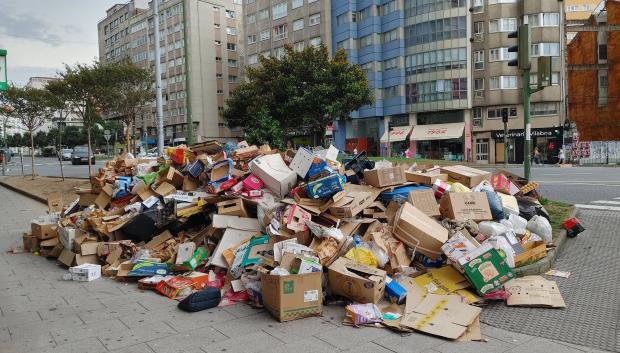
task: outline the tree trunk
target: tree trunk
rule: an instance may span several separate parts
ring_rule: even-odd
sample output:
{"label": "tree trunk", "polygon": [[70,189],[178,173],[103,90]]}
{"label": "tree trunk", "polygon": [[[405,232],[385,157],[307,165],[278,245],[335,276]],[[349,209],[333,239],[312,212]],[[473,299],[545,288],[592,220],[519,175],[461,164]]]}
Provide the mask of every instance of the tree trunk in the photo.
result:
{"label": "tree trunk", "polygon": [[30,130],[30,136],[31,156],[31,162],[32,180],[36,179],[35,178],[35,166],[34,149],[34,145],[33,130]]}
{"label": "tree trunk", "polygon": [[62,181],[64,181],[63,161],[62,146],[62,110],[60,113],[59,133],[59,140],[58,138],[59,144],[58,142],[59,148],[59,159],[61,175]]}
{"label": "tree trunk", "polygon": [[126,153],[131,153],[130,137],[131,119],[129,119],[125,122],[127,123],[126,132],[126,137],[125,135],[126,141]]}
{"label": "tree trunk", "polygon": [[91,175],[91,161],[92,163],[91,156],[91,128],[89,125],[87,128],[87,139],[88,149],[87,147],[88,152],[87,156],[88,160],[88,172],[89,178]]}

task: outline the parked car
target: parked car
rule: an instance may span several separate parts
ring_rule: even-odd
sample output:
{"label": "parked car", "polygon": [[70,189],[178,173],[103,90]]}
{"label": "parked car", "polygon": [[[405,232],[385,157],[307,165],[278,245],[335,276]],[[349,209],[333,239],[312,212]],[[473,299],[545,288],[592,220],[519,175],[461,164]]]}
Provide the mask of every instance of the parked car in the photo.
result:
{"label": "parked car", "polygon": [[73,149],[62,149],[60,154],[63,161],[70,161],[72,158]]}
{"label": "parked car", "polygon": [[0,162],[1,164],[3,160],[6,156],[6,161],[7,163],[11,161],[12,154],[10,151],[6,151],[6,154],[5,151],[6,150],[0,149]]}
{"label": "parked car", "polygon": [[[88,147],[86,146],[77,146],[73,149],[71,157],[71,161],[73,165],[82,164],[88,164]],[[90,156],[91,160],[91,164],[95,164],[95,157],[91,152]]]}

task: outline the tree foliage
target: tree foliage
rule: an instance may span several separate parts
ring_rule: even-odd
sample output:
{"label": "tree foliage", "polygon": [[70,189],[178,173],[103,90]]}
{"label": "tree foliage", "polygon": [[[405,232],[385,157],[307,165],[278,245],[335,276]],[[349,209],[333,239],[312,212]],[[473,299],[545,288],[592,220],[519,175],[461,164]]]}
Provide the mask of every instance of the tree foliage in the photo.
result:
{"label": "tree foliage", "polygon": [[280,124],[271,117],[264,106],[254,117],[254,119],[250,120],[246,126],[246,139],[254,144],[260,145],[267,144],[273,147],[282,149],[284,147],[284,143],[285,136]]}
{"label": "tree foliage", "polygon": [[[223,116],[230,128],[244,127],[248,136],[259,136],[260,132],[252,132],[265,124],[264,119],[271,118],[285,134],[293,132],[308,134],[318,134],[323,138],[326,126],[335,120],[349,117],[351,112],[365,105],[372,103],[372,96],[366,76],[359,66],[348,64],[345,52],[341,50],[330,60],[326,46],[321,45],[318,49],[310,46],[301,51],[296,51],[290,46],[285,46],[285,55],[280,58],[261,58],[259,67],[247,67],[246,76],[248,81],[238,86],[229,97]],[[262,123],[252,123],[264,109],[266,113],[262,118]]]}

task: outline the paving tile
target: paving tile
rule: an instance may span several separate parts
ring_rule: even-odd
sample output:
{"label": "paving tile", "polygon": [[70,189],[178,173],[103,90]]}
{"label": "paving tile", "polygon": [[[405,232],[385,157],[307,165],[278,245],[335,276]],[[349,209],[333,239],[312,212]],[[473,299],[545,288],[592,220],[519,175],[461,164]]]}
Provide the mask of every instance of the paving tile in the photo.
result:
{"label": "paving tile", "polygon": [[417,333],[406,333],[402,334],[398,333],[392,333],[390,334],[375,340],[373,342],[385,348],[395,352],[410,353],[422,352],[445,343],[445,340],[434,336]]}
{"label": "paving tile", "polygon": [[277,348],[283,344],[283,342],[268,334],[262,331],[239,335],[237,335],[233,338],[212,344],[199,347],[208,353],[222,352],[231,353],[248,353],[266,351],[270,351]]}
{"label": "paving tile", "polygon": [[551,340],[543,338],[535,338],[531,340],[512,349],[507,351],[511,353],[581,353],[584,351],[576,349],[554,342]]}
{"label": "paving tile", "polygon": [[287,353],[291,352],[300,353],[320,353],[339,352],[336,348],[325,342],[315,337],[307,337],[303,339],[274,347],[270,347],[262,352],[277,353]]}
{"label": "paving tile", "polygon": [[268,325],[276,322],[274,318],[268,313],[263,311],[263,312],[256,314],[212,325],[216,329],[229,337],[235,337],[253,332],[259,331]]}
{"label": "paving tile", "polygon": [[359,328],[343,326],[315,335],[315,336],[324,341],[340,349],[350,349],[378,339],[390,334],[392,333],[388,330],[383,328],[365,327]]}
{"label": "paving tile", "polygon": [[93,337],[82,340],[65,344],[58,345],[58,346],[40,351],[42,353],[100,353],[107,352],[107,350],[101,342],[96,338]]}
{"label": "paving tile", "polygon": [[77,314],[87,314],[90,312],[97,310],[104,311],[109,310],[98,301],[94,300],[87,303],[83,302],[79,304],[71,304],[60,308],[58,307],[48,307],[38,310],[39,314],[43,320],[66,317]]}
{"label": "paving tile", "polygon": [[131,314],[133,315],[149,311],[138,303],[133,302],[128,304],[118,305],[113,307],[109,307],[104,310],[99,309],[90,310],[86,312],[77,315],[86,323],[94,322],[102,320],[112,319]]}
{"label": "paving tile", "polygon": [[82,325],[85,323],[76,315],[71,315],[64,317],[23,323],[16,325],[12,325],[8,327],[12,337],[12,339],[20,338],[39,333],[45,333],[50,332],[51,329],[60,327],[69,329],[69,328]]}
{"label": "paving tile", "polygon": [[8,328],[3,328],[1,329],[0,330],[0,342],[5,342],[10,340],[11,338]]}
{"label": "paving tile", "polygon": [[0,350],[2,353],[17,352],[21,353],[33,351],[40,351],[47,348],[51,348],[55,346],[55,343],[51,335],[48,333],[46,334],[45,333],[38,335],[34,335],[2,343]]}
{"label": "paving tile", "polygon": [[335,305],[323,305],[323,314],[322,316],[323,320],[327,321],[337,326],[343,326],[343,320],[345,317],[345,310],[343,306]]}
{"label": "paving tile", "polygon": [[267,324],[262,326],[262,330],[271,335],[286,343],[295,342],[320,333],[337,328],[336,326],[317,317],[306,318],[282,323],[281,322],[271,321]]}
{"label": "paving tile", "polygon": [[41,317],[37,314],[39,313],[32,311],[34,312],[16,313],[0,316],[0,328],[4,328],[10,325],[14,326],[17,325],[30,322],[34,322],[41,321]]}
{"label": "paving tile", "polygon": [[221,307],[226,311],[238,318],[244,317],[257,314],[266,311],[263,309],[257,309],[247,304],[243,303],[235,303],[237,304]]}
{"label": "paving tile", "polygon": [[116,350],[111,351],[111,352],[116,353],[156,353],[145,343],[142,343],[135,345],[121,348]]}
{"label": "paving tile", "polygon": [[513,332],[488,325],[482,323],[481,330],[483,337],[499,339],[499,340],[516,345],[520,345],[533,339],[535,337],[527,335]]}
{"label": "paving tile", "polygon": [[100,336],[103,334],[119,333],[127,330],[127,328],[118,318],[113,320],[108,320],[86,324],[76,326],[68,328],[60,326],[54,327],[50,327],[50,331],[56,343],[60,345],[67,343],[81,340],[92,337]]}
{"label": "paving tile", "polygon": [[149,347],[158,353],[168,353],[185,352],[190,349],[196,349],[201,346],[214,345],[212,344],[229,339],[229,337],[211,327],[204,327],[197,329],[188,331],[184,331],[180,333],[166,337],[153,340],[147,343]]}
{"label": "paving tile", "polygon": [[432,347],[433,350],[436,350],[442,353],[483,353],[487,352],[491,353],[507,351],[515,346],[515,345],[493,338],[488,338],[486,342],[485,341],[479,342],[475,341],[467,342],[449,341],[438,346]]}
{"label": "paving tile", "polygon": [[340,352],[361,353],[392,353],[394,352],[373,342],[368,342],[355,347],[349,349],[343,350]]}
{"label": "paving tile", "polygon": [[98,335],[99,340],[105,345],[108,350],[112,350],[153,340],[158,338],[172,335],[177,333],[177,332],[164,323],[158,322],[160,323],[152,323],[148,325],[138,327],[125,330],[121,332],[109,332]]}

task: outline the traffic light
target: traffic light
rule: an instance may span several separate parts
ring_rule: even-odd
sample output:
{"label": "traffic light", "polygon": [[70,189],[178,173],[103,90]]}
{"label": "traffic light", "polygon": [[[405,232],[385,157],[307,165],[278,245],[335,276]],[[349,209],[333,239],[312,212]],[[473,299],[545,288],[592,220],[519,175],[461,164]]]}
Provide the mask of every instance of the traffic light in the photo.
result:
{"label": "traffic light", "polygon": [[394,129],[394,123],[390,121],[388,123],[388,131],[393,131]]}
{"label": "traffic light", "polygon": [[530,50],[531,46],[530,33],[528,25],[520,25],[517,31],[512,32],[508,34],[508,38],[517,38],[517,45],[508,48],[508,52],[512,52],[517,53],[517,59],[514,59],[508,62],[508,66],[516,66],[520,69],[524,70],[530,68]]}
{"label": "traffic light", "polygon": [[539,57],[537,63],[538,61],[537,67],[538,65],[537,78],[538,86],[539,88],[551,86],[552,84],[552,59],[549,55],[544,57]]}
{"label": "traffic light", "polygon": [[508,121],[508,116],[509,118],[508,112],[509,114],[508,108],[502,108],[501,115],[502,115],[502,119],[503,123],[507,123]]}

